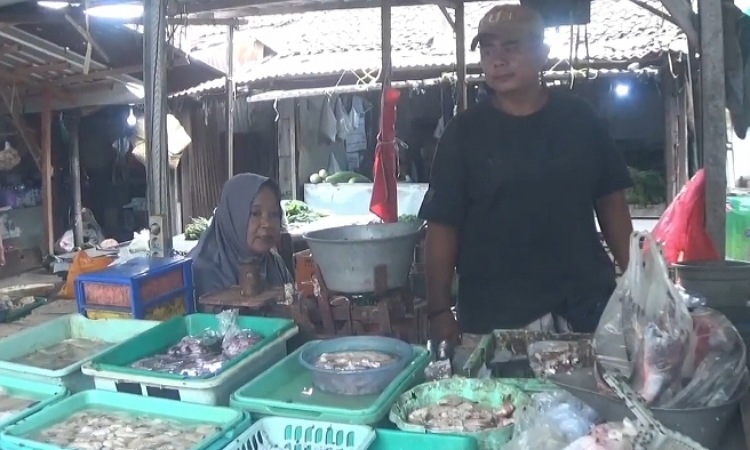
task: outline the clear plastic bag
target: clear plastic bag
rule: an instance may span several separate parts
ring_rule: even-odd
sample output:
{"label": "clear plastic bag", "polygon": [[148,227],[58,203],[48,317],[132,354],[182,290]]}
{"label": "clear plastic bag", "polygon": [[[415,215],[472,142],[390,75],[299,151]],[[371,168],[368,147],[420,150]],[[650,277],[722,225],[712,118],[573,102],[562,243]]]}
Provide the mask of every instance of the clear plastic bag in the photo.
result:
{"label": "clear plastic bag", "polygon": [[649,404],[657,404],[668,399],[681,379],[683,363],[689,347],[689,339],[693,329],[693,322],[683,297],[669,278],[668,271],[659,246],[648,233],[635,232],[631,237],[630,262],[607,306],[596,330],[594,345],[597,362],[602,369],[616,371],[630,377],[631,387]]}
{"label": "clear plastic bag", "polygon": [[236,357],[262,340],[262,336],[248,329],[244,330],[239,327],[237,320],[238,310],[235,309],[231,310],[226,310],[216,315],[222,336],[222,347],[224,355],[230,359]]}
{"label": "clear plastic bag", "polygon": [[637,434],[637,429],[627,420],[622,423],[608,423],[597,426],[587,435],[577,439],[569,445],[563,448],[565,450],[634,450],[635,447],[633,441]]}
{"label": "clear plastic bag", "polygon": [[558,390],[535,393],[530,403],[522,410],[516,413],[516,424],[513,438],[505,448],[509,450],[559,450],[579,438],[588,434],[598,419],[595,411],[567,392]]}
{"label": "clear plastic bag", "polygon": [[682,378],[690,380],[675,396],[664,403],[662,407],[677,409],[696,408],[716,406],[725,403],[735,396],[742,385],[747,383],[747,379],[746,346],[736,327],[720,312],[707,308],[700,308],[692,313],[694,330],[690,340],[689,350],[683,366]]}

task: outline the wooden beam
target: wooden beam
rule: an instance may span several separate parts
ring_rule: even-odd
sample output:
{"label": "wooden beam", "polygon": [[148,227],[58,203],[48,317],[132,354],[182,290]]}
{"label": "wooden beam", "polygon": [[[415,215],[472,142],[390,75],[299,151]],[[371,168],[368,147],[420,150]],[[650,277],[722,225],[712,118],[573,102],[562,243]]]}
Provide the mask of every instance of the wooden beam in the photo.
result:
{"label": "wooden beam", "polygon": [[46,92],[44,105],[41,115],[41,153],[42,197],[43,211],[44,217],[45,241],[49,255],[54,255],[54,231],[52,181],[53,176],[52,159],[52,120],[51,95]]}
{"label": "wooden beam", "polygon": [[4,86],[0,86],[0,97],[9,113],[15,126],[18,131],[25,148],[31,155],[39,169],[42,169],[41,151],[36,137],[33,131],[28,126],[23,115],[23,105],[14,87]]}
{"label": "wooden beam", "polygon": [[706,173],[706,228],[720,254],[725,256],[726,220],[726,203],[727,183],[726,174],[727,140],[725,83],[724,64],[724,47],[722,27],[722,2],[715,0],[699,0],[700,38],[700,74],[702,133],[701,145]]}
{"label": "wooden beam", "polygon": [[66,62],[61,62],[59,63],[55,63],[40,65],[23,67],[13,70],[13,75],[18,76],[24,76],[34,74],[38,74],[52,72],[59,72],[70,69],[70,64]]}
{"label": "wooden beam", "polygon": [[90,34],[88,30],[83,27],[70,15],[66,14],[65,18],[68,22],[93,48],[107,64],[111,64],[111,59],[101,46],[98,43]]}
{"label": "wooden beam", "polygon": [[391,21],[392,15],[391,0],[383,0],[381,8],[381,78],[384,92],[386,88],[390,87],[392,76],[392,36]]}
{"label": "wooden beam", "polygon": [[[689,2],[685,0],[661,0],[661,2],[674,20],[686,35],[690,44],[698,46],[699,42],[699,34],[696,28],[696,24],[697,20],[696,15],[693,11]],[[713,0],[720,6],[721,6],[721,0]]]}
{"label": "wooden beam", "polygon": [[456,24],[453,18],[448,11],[448,9],[444,6],[439,6],[439,8],[444,17],[449,24],[453,30],[455,33],[456,31]]}
{"label": "wooden beam", "polygon": [[8,44],[0,46],[0,56],[8,54],[12,54],[20,52],[19,51],[19,46],[16,44],[11,44],[9,45]]}
{"label": "wooden beam", "polygon": [[634,4],[659,17],[671,23],[676,26],[680,27],[676,20],[668,13],[666,11],[662,11],[654,7],[642,0],[629,0]]}
{"label": "wooden beam", "polygon": [[51,83],[58,86],[62,86],[79,83],[109,78],[114,76],[127,75],[142,72],[143,68],[142,65],[133,65],[119,68],[101,70],[84,74],[79,74],[67,76],[56,80],[51,81]]}

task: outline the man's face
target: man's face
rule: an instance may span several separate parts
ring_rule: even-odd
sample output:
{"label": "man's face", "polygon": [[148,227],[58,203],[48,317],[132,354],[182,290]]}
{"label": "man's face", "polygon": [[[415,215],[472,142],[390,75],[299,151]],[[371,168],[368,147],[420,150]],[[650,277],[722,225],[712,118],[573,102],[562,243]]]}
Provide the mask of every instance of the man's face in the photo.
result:
{"label": "man's face", "polygon": [[481,65],[485,74],[486,82],[491,89],[498,93],[508,93],[522,91],[539,83],[539,75],[547,59],[548,49],[544,43],[538,39],[532,38],[510,39],[491,36],[481,37],[480,44]]}

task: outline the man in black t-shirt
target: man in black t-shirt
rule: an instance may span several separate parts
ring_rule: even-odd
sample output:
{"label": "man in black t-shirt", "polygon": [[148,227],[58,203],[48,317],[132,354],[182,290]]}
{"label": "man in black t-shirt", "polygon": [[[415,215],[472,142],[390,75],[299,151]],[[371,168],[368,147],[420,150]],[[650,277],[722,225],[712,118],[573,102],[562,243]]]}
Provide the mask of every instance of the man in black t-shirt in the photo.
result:
{"label": "man in black t-shirt", "polygon": [[[605,125],[586,102],[565,92],[549,92],[539,81],[549,51],[543,40],[544,24],[537,12],[519,5],[501,5],[490,10],[480,23],[472,48],[480,47],[481,63],[492,98],[457,115],[447,126],[436,150],[429,188],[419,214],[427,221],[426,260],[428,311],[433,339],[457,340],[461,332],[480,334],[503,328],[523,328],[544,319],[551,323],[563,318],[574,331],[592,332],[615,285],[615,269],[599,240],[594,213],[599,222],[601,231],[619,266],[626,267],[632,223],[624,191],[633,185],[623,158],[614,147]],[[458,324],[451,313],[451,284],[456,268],[459,276]]]}

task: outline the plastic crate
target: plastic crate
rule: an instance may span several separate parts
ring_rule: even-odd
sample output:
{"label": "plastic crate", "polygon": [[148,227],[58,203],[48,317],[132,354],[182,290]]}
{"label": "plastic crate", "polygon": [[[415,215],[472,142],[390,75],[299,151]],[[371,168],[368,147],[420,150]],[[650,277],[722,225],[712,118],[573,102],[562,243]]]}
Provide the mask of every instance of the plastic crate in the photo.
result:
{"label": "plastic crate", "polygon": [[62,386],[39,383],[11,377],[0,376],[0,385],[9,395],[22,397],[31,400],[35,401],[24,409],[0,420],[0,428],[4,427],[8,425],[24,418],[60,400],[69,394],[67,389]]}
{"label": "plastic crate", "polygon": [[139,257],[98,272],[80,275],[76,280],[76,297],[79,312],[91,318],[112,317],[105,313],[116,314],[120,317],[131,317],[136,319],[167,318],[176,311],[174,305],[176,301],[184,303],[184,313],[189,314],[195,312],[192,276],[192,259],[177,257],[169,258],[159,258]]}
{"label": "plastic crate", "polygon": [[95,377],[96,388],[155,397],[174,399],[196,403],[225,405],[234,391],[241,385],[270,367],[286,355],[286,342],[299,331],[293,321],[285,319],[244,316],[238,316],[239,326],[244,329],[249,328],[264,336],[263,340],[226,364],[215,374],[202,377],[187,377],[129,367],[135,362],[145,357],[163,352],[185,336],[199,334],[208,329],[219,330],[219,325],[215,315],[207,314],[194,314],[189,316],[173,318],[136,337],[106,351],[95,358],[83,369],[86,374]]}
{"label": "plastic crate", "polygon": [[250,412],[253,418],[272,416],[279,416],[319,420],[329,422],[362,425],[372,425],[377,424],[388,415],[391,406],[401,393],[424,381],[424,370],[429,362],[429,354],[425,348],[414,346],[414,359],[391,383],[382,393],[371,395],[342,395],[323,392],[313,387],[311,372],[303,368],[299,360],[299,355],[307,346],[314,345],[314,341],[304,345],[275,365],[242,387],[231,396],[230,406]]}
{"label": "plastic crate", "polygon": [[479,450],[477,441],[472,438],[464,436],[420,433],[415,433],[392,430],[378,429],[376,432],[376,440],[370,445],[369,450],[409,450],[422,449],[445,450]]}
{"label": "plastic crate", "polygon": [[211,450],[224,448],[244,431],[243,425],[248,423],[247,416],[240,412],[229,408],[192,404],[187,404],[165,399],[145,398],[128,394],[92,390],[79,393],[51,405],[0,431],[0,447],[4,450],[65,450],[53,445],[41,443],[22,437],[60,422],[73,414],[90,409],[130,413],[137,416],[147,415],[187,423],[197,423],[217,426],[221,430],[207,438],[202,443],[190,450]]}
{"label": "plastic crate", "polygon": [[367,426],[338,424],[280,417],[270,417],[259,420],[256,423],[223,450],[264,450],[271,447],[293,450],[313,449],[328,450],[367,450],[376,436],[375,431]]}
{"label": "plastic crate", "polygon": [[[184,316],[190,313],[187,307],[188,303],[185,299],[185,295],[179,294],[171,298],[166,298],[159,302],[154,302],[146,306],[143,320],[165,321],[178,316]],[[105,309],[88,308],[85,315],[90,319],[96,320],[103,319],[135,319],[134,314],[129,311],[116,311]]]}
{"label": "plastic crate", "polygon": [[0,340],[0,374],[48,384],[64,385],[71,393],[94,388],[93,379],[81,373],[80,367],[97,355],[103,353],[106,349],[59,370],[50,370],[12,362],[10,361],[34,351],[52,346],[66,339],[77,338],[98,340],[114,344],[124,341],[159,324],[159,322],[138,320],[90,320],[78,314],[70,314],[19,332]]}

